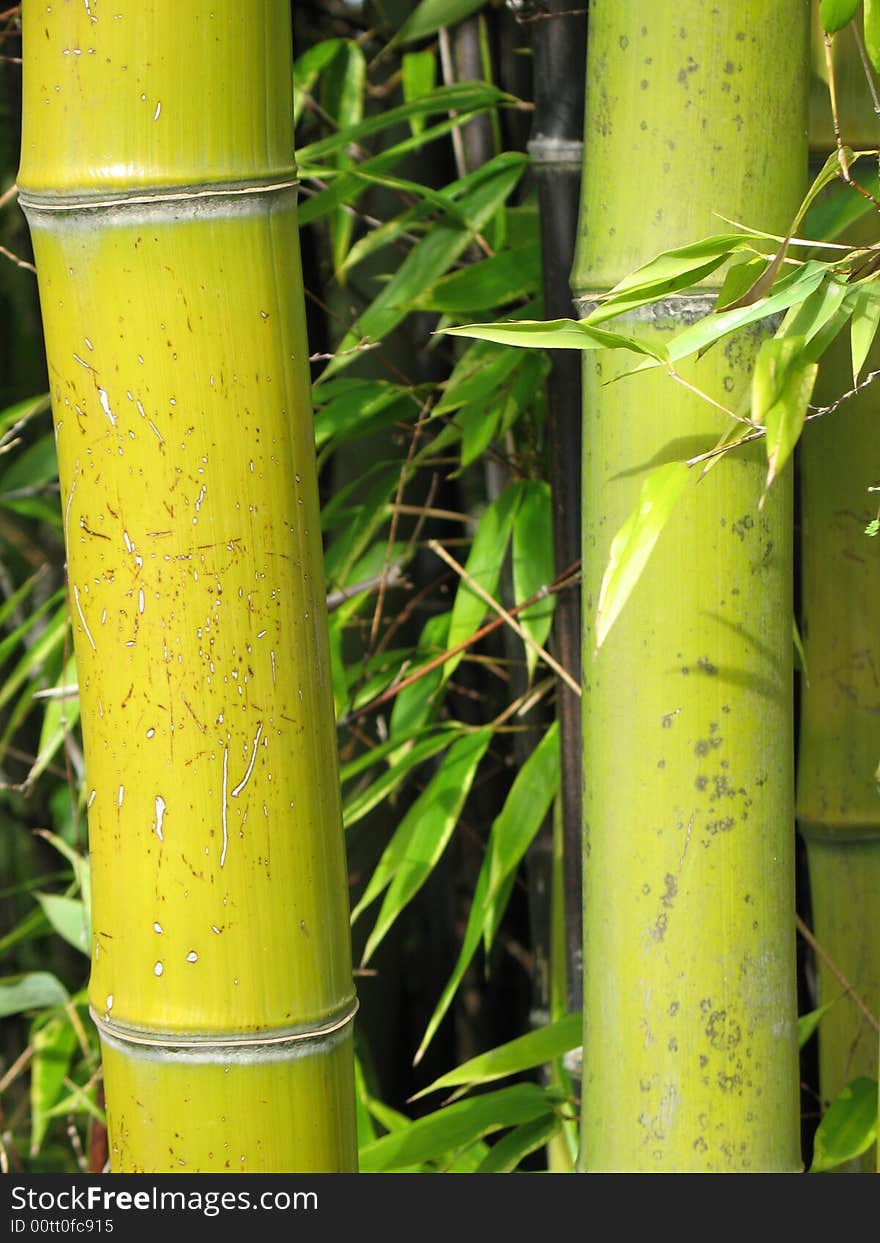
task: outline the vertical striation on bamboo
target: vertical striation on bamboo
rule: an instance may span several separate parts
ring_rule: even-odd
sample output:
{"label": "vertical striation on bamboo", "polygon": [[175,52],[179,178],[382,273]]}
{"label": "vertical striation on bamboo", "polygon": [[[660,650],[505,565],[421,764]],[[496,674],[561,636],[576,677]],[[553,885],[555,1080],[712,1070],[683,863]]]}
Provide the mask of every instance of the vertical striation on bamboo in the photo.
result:
{"label": "vertical striation on bamboo", "polygon": [[[632,366],[632,356],[588,355],[584,371],[584,738],[585,798],[584,1057],[580,1168],[585,1171],[723,1172],[796,1171],[800,1165],[795,955],[791,612],[792,570],[791,471],[776,482],[761,512],[757,505],[766,469],[762,446],[730,456],[688,489],[663,532],[640,581],[599,653],[594,655],[594,615],[612,537],[636,506],[646,472],[667,461],[683,460],[713,446],[730,420],[659,371],[606,383]],[[641,0],[596,0],[590,5],[582,215],[573,283],[586,313],[597,295],[657,253],[727,229],[715,213],[784,235],[805,187],[809,5],[796,0],[721,5],[699,0],[668,6]],[[734,410],[746,392],[761,330],[719,344],[686,373],[703,391]],[[711,310],[717,285],[693,295],[671,297],[626,322],[641,337],[658,343]],[[786,72],[779,72],[779,47],[786,48]]]}
{"label": "vertical striation on bamboo", "polygon": [[355,1169],[352,1026],[355,1003],[350,962],[347,885],[339,801],[292,147],[290,12],[286,0],[122,0],[42,5],[24,4],[24,112],[20,190],[34,240],[57,440],[71,610],[82,710],[93,892],[90,1003],[101,1036],[113,1171],[327,1171]]}

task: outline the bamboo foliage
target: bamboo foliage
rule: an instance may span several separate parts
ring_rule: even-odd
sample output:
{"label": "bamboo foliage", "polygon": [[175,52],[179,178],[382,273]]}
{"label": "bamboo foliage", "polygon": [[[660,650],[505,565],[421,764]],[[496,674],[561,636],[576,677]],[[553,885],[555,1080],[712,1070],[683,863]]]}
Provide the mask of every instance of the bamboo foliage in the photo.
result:
{"label": "bamboo foliage", "polygon": [[[797,802],[798,824],[807,846],[813,930],[838,974],[822,958],[817,962],[819,1004],[836,1002],[824,1016],[819,1031],[819,1088],[824,1103],[832,1102],[856,1076],[877,1077],[878,1037],[862,1010],[842,995],[841,973],[874,1014],[880,999],[880,953],[874,924],[880,884],[876,771],[880,750],[878,671],[880,648],[876,586],[880,544],[865,537],[865,528],[877,509],[869,490],[876,482],[876,399],[870,389],[846,402],[834,420],[820,420],[806,429],[800,449],[802,590],[801,626],[807,663],[802,685]],[[842,35],[834,40],[834,78],[843,140],[856,150],[876,146],[876,125],[855,40]],[[851,333],[839,336],[823,364],[816,398],[828,403],[854,386]],[[811,146],[818,167],[835,147],[827,84],[818,78],[811,118]],[[846,239],[866,245],[876,241],[875,215],[870,211],[857,226],[846,228]],[[826,78],[821,31],[814,31],[815,60]],[[877,366],[876,346],[861,368],[862,377]],[[874,1168],[874,1153],[859,1158],[862,1171]]]}
{"label": "bamboo foliage", "polygon": [[285,0],[199,3],[195,0],[93,0],[84,4],[24,5],[24,122],[19,186],[33,236],[49,363],[86,758],[93,895],[90,1003],[102,1040],[113,1170],[352,1170],[355,1161],[351,1020],[354,1013],[340,816],[292,152],[290,18]]}
{"label": "bamboo foliage", "polygon": [[[790,598],[792,565],[790,477],[778,480],[760,514],[756,508],[766,467],[759,452],[744,452],[698,482],[671,464],[664,479],[686,489],[626,608],[599,652],[595,616],[611,538],[636,507],[647,471],[713,447],[726,425],[717,411],[661,374],[607,382],[632,366],[632,357],[588,354],[584,374],[584,596],[585,934],[583,1126],[580,1165],[584,1171],[779,1171],[799,1169],[794,923]],[[718,230],[715,212],[784,234],[804,187],[807,152],[797,138],[781,147],[776,136],[805,133],[809,9],[791,0],[724,6],[691,0],[674,7],[597,0],[590,7],[582,223],[572,283],[586,315],[598,294],[659,252]],[[709,353],[685,378],[717,402],[734,409],[746,388],[760,338],[752,331]],[[713,285],[666,299],[618,324],[655,348],[711,309]],[[643,515],[664,498],[641,492]],[[787,48],[787,72],[775,71],[779,46]]]}

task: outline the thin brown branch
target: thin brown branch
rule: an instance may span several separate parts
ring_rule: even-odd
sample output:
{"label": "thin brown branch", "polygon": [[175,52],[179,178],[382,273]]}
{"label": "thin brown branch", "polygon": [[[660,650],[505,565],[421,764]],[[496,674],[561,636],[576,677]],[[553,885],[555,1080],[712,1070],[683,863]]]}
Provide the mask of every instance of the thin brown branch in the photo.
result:
{"label": "thin brown branch", "polygon": [[501,617],[504,621],[566,684],[576,695],[581,696],[581,687],[555,658],[533,639],[514,617],[479,584],[445,549],[437,540],[429,540],[428,547],[451,567],[474,592]]}
{"label": "thin brown branch", "polygon": [[797,929],[810,946],[842,986],[874,1031],[880,1034],[880,1023],[839,967],[835,963],[800,916],[796,914],[795,919]]}

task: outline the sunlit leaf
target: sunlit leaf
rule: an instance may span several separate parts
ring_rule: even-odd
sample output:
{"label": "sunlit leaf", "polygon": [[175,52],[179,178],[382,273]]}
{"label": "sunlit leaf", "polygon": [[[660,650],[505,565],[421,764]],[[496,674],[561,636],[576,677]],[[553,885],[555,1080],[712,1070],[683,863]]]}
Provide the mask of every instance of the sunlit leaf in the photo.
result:
{"label": "sunlit leaf", "polygon": [[582,1012],[577,1012],[508,1042],[469,1060],[435,1080],[412,1098],[417,1099],[430,1093],[455,1087],[479,1085],[539,1067],[579,1047],[582,1042],[583,1029]]}
{"label": "sunlit leaf", "polygon": [[759,505],[763,505],[764,497],[792,453],[803,428],[808,405],[819,366],[804,359],[805,340],[802,336],[766,339],[760,346],[754,367],[752,385],[751,417],[755,423],[765,426],[768,469],[764,490]]}
{"label": "sunlit leaf", "polygon": [[875,71],[880,73],[880,3],[876,0],[864,0],[864,20],[863,29],[865,49]]}
{"label": "sunlit leaf", "polygon": [[851,322],[851,346],[853,381],[856,386],[859,381],[859,377],[877,333],[878,324],[880,324],[880,285],[873,281],[859,288],[857,292]]}
{"label": "sunlit leaf", "polygon": [[596,349],[622,349],[647,356],[656,361],[665,361],[666,356],[662,348],[646,343],[635,337],[592,326],[588,321],[560,319],[548,321],[513,321],[501,323],[472,324],[444,329],[446,334],[477,338],[498,343],[530,348],[591,350]]}
{"label": "sunlit leaf", "polygon": [[391,1171],[442,1159],[444,1155],[502,1129],[519,1125],[545,1116],[553,1109],[556,1097],[534,1084],[520,1084],[454,1103],[417,1120],[408,1126],[381,1138],[360,1151],[360,1170],[365,1173]]}
{"label": "sunlit leaf", "polygon": [[815,1173],[827,1171],[859,1156],[870,1148],[877,1138],[878,1106],[877,1081],[866,1077],[859,1077],[845,1087],[822,1118],[814,1136],[813,1159],[810,1172]]}
{"label": "sunlit leaf", "polygon": [[848,24],[852,19],[858,7],[859,0],[820,0],[820,18],[823,29],[828,33],[835,33]]}
{"label": "sunlit leaf", "polygon": [[612,541],[609,558],[600,589],[596,618],[596,651],[600,648],[639,579],[661,532],[684,490],[691,473],[685,462],[666,463],[650,472],[643,482],[637,507],[630,515]]}
{"label": "sunlit leaf", "polygon": [[[430,50],[404,53],[401,64],[401,83],[405,102],[430,95],[436,84],[437,59],[434,52]],[[424,119],[421,115],[410,118],[410,126],[413,134],[420,134],[424,129]]]}

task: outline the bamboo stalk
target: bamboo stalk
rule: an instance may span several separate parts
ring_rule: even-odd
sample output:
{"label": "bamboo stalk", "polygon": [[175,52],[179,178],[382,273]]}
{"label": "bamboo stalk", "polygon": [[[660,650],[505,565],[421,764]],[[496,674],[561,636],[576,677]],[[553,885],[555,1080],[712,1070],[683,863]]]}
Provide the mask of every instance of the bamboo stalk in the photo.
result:
{"label": "bamboo stalk", "polygon": [[327,649],[324,589],[292,155],[290,12],[285,1],[116,0],[112,7],[92,4],[24,5],[24,123],[19,183],[34,242],[51,380],[86,759],[93,894],[90,1003],[101,1037],[113,1171],[346,1171],[356,1167],[351,1020],[355,1009],[348,934],[348,906]]}
{"label": "bamboo stalk", "polygon": [[[798,826],[806,845],[813,927],[818,942],[872,1009],[880,1003],[880,947],[876,934],[876,913],[880,892],[880,821],[875,774],[880,753],[880,612],[876,599],[880,546],[863,533],[877,509],[868,488],[877,483],[876,400],[870,391],[847,401],[831,420],[819,420],[806,427],[799,453],[801,492],[801,624],[808,674],[802,681],[797,799]],[[819,1031],[819,1088],[822,1101],[829,1104],[855,1076],[877,1076],[878,1038],[868,1019],[850,997],[844,997],[823,1017]],[[876,122],[855,41],[847,29],[834,39],[833,55],[843,141],[857,149],[876,147]],[[823,360],[813,401],[823,405],[853,386],[848,332],[843,334]],[[836,146],[826,88],[814,97],[810,133],[814,163],[821,164]],[[819,1004],[841,996],[840,982],[821,957],[817,961]],[[872,212],[845,236],[863,244],[877,240],[876,216]],[[844,1167],[851,1172],[869,1172],[877,1167],[874,1149]],[[864,372],[879,364],[876,348],[866,361]],[[824,50],[821,31],[814,28],[816,51]]]}
{"label": "bamboo stalk", "polygon": [[[582,152],[586,4],[581,0],[547,0],[546,18],[533,26],[535,109],[532,135],[528,148],[537,177],[541,229],[544,306],[547,319],[571,317],[570,275],[575,249]],[[553,519],[555,563],[559,570],[581,557],[581,365],[572,351],[553,351],[547,386],[547,428],[550,475],[554,501]],[[582,824],[582,752],[580,696],[560,685],[557,698],[560,727],[563,862],[560,870],[565,918],[566,1003],[572,1013],[582,1008]],[[552,634],[558,659],[579,685],[581,678],[581,607],[578,593],[566,593],[557,601]]]}
{"label": "bamboo stalk", "polygon": [[[612,537],[636,506],[646,470],[716,443],[726,416],[657,371],[607,384],[628,362],[607,353],[587,360],[584,372],[584,592],[585,940],[582,1171],[724,1172],[797,1171],[800,1165],[794,916],[791,621],[791,474],[777,481],[761,513],[757,507],[766,468],[761,446],[749,446],[689,488],[666,527],[630,600],[597,656],[593,656],[596,600]],[[758,0],[733,6],[686,0],[673,8],[636,0],[590,4],[582,219],[573,283],[588,311],[593,298],[652,255],[719,230],[715,212],[784,233],[804,189],[809,10],[791,0]],[[715,399],[735,406],[747,384],[760,335],[755,331],[708,353],[686,377]],[[637,334],[660,343],[706,310],[707,293],[668,299],[638,319]],[[778,47],[786,48],[786,72],[778,72]]]}

